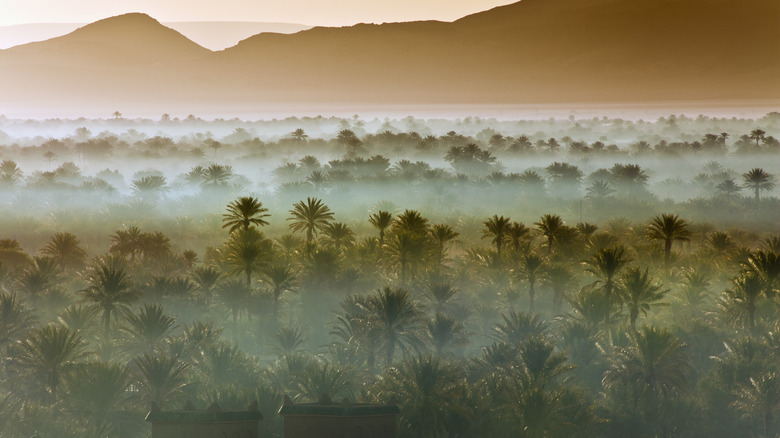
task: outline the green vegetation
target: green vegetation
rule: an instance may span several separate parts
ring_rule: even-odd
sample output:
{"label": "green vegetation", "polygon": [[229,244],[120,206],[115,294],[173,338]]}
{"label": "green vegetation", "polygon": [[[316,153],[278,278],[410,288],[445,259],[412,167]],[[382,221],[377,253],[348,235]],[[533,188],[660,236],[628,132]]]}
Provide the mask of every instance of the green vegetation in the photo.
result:
{"label": "green vegetation", "polygon": [[[143,419],[151,401],[167,409],[180,409],[188,400],[201,409],[216,401],[224,408],[243,408],[253,400],[259,401],[264,436],[281,436],[280,420],[275,414],[285,393],[297,401],[317,401],[321,396],[400,405],[400,437],[460,436],[471,437],[777,436],[780,392],[780,326],[777,321],[780,286],[780,202],[774,194],[775,161],[760,159],[775,151],[768,125],[761,137],[747,136],[744,146],[726,145],[726,135],[704,135],[708,155],[663,141],[641,144],[641,129],[672,129],[626,121],[609,129],[634,134],[630,149],[551,138],[547,132],[537,140],[496,133],[426,135],[386,132],[358,135],[358,119],[306,121],[334,125],[333,138],[325,141],[298,127],[273,142],[260,140],[241,127],[219,140],[183,129],[202,127],[197,120],[153,123],[155,127],[180,132],[180,140],[146,139],[137,130],[132,144],[108,132],[93,137],[87,127],[64,139],[10,137],[0,149],[5,161],[0,164],[0,437],[144,437],[150,432]],[[761,126],[778,116],[770,114],[760,121],[673,119],[678,130],[702,125],[719,133],[731,126]],[[616,120],[537,122],[552,127],[617,125]],[[664,177],[677,162],[700,163],[701,172]],[[125,185],[126,173],[105,168],[125,160],[139,168]],[[33,155],[44,169],[50,160],[74,158],[52,170],[31,170]],[[90,122],[127,129],[129,119]],[[449,124],[408,120],[422,130]],[[22,124],[0,119],[2,129],[21,130]],[[391,159],[376,153],[380,149],[411,158]],[[720,190],[727,180],[737,189]],[[735,185],[743,171],[745,186]]]}

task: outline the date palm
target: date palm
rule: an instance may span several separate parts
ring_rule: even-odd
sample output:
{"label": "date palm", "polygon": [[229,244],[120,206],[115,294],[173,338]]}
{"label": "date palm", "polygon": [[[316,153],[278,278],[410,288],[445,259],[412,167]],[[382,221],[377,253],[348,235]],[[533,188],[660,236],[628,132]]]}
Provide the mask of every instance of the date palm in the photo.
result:
{"label": "date palm", "polygon": [[41,250],[41,253],[52,258],[56,264],[64,269],[78,269],[82,267],[87,256],[86,252],[80,247],[80,243],[78,239],[74,234],[67,232],[56,232]]}
{"label": "date palm", "polygon": [[752,418],[759,418],[762,423],[764,437],[776,436],[775,431],[775,417],[780,409],[780,376],[775,372],[769,372],[756,377],[750,378],[749,384],[740,386],[733,392],[737,399],[731,403],[732,407],[742,412],[745,417]]}
{"label": "date palm", "polygon": [[664,298],[668,290],[662,290],[660,285],[654,284],[652,279],[649,277],[647,268],[643,271],[637,267],[630,267],[621,277],[619,290],[622,296],[622,300],[628,311],[629,322],[632,329],[636,329],[636,322],[640,313],[646,315],[651,306]]}
{"label": "date palm", "polygon": [[296,203],[290,211],[291,217],[286,219],[291,222],[289,226],[294,232],[305,231],[306,233],[307,242],[311,242],[317,233],[325,230],[333,219],[334,213],[320,199],[308,197],[306,202],[302,201]]}
{"label": "date palm", "polygon": [[445,357],[451,349],[462,347],[468,344],[468,334],[463,324],[449,316],[437,313],[432,320],[429,320],[426,325],[427,337],[437,357]]}
{"label": "date palm", "polygon": [[230,274],[244,274],[247,287],[251,287],[252,275],[265,267],[271,259],[272,255],[272,242],[264,237],[262,233],[253,228],[249,228],[245,230],[243,229],[231,235],[224,250],[224,259],[226,263],[231,269]]}
{"label": "date palm", "polygon": [[324,239],[324,243],[331,246],[338,251],[341,251],[354,245],[355,243],[355,234],[345,223],[337,222],[328,225],[324,230],[325,237]]}
{"label": "date palm", "polygon": [[773,175],[760,168],[754,168],[743,174],[744,187],[754,190],[755,201],[760,201],[760,191],[771,191],[775,186],[775,179]]}
{"label": "date palm", "polygon": [[617,293],[617,279],[620,272],[631,260],[625,249],[622,245],[618,245],[600,249],[589,259],[585,262],[587,266],[586,271],[592,274],[596,279],[593,285],[597,287],[604,295],[607,301],[614,304],[620,302],[620,297]]}
{"label": "date palm", "polygon": [[41,377],[52,400],[57,400],[57,390],[64,374],[76,363],[87,355],[82,338],[78,333],[65,327],[51,325],[47,325],[33,332],[25,339],[19,343],[20,352],[14,361],[25,370]]}
{"label": "date palm", "polygon": [[129,367],[117,363],[92,361],[82,364],[78,364],[66,378],[65,383],[67,390],[67,401],[70,411],[82,418],[87,418],[86,425],[94,436],[122,436],[121,432],[128,420],[133,391],[129,391],[132,383],[132,377]]}
{"label": "date palm", "polygon": [[732,287],[724,291],[723,295],[718,304],[727,321],[739,326],[747,327],[751,333],[754,333],[756,328],[756,315],[759,301],[765,290],[765,283],[761,277],[756,273],[752,271],[747,271],[732,280]]}
{"label": "date palm", "polygon": [[546,214],[541,217],[539,222],[534,223],[537,229],[547,240],[547,248],[548,254],[552,254],[554,242],[555,244],[561,231],[564,226],[563,220],[557,215]]}
{"label": "date palm", "polygon": [[265,212],[269,210],[263,206],[262,202],[253,197],[241,197],[227,205],[227,213],[223,214],[223,228],[228,228],[229,234],[239,229],[247,231],[250,226],[263,226],[269,224],[264,218],[271,216]]}
{"label": "date palm", "polygon": [[136,372],[138,381],[147,401],[155,403],[159,406],[179,395],[188,382],[187,375],[190,365],[179,361],[176,357],[162,353],[153,355],[144,352],[144,355],[133,360],[134,368]]}
{"label": "date palm", "polygon": [[664,259],[666,267],[670,266],[672,245],[674,241],[684,242],[690,241],[691,233],[688,229],[688,222],[677,215],[669,214],[661,214],[663,215],[654,217],[648,225],[646,231],[648,239],[653,240],[662,240],[664,243]]}
{"label": "date palm", "polygon": [[35,318],[32,311],[26,308],[18,298],[16,294],[0,291],[0,354],[5,354],[5,347],[9,344],[25,337],[27,331],[32,328],[35,322]]}
{"label": "date palm", "polygon": [[534,314],[535,286],[539,277],[543,270],[545,265],[545,259],[537,254],[530,253],[520,257],[518,267],[513,272],[514,278],[528,283],[529,287],[530,306],[529,311]]}
{"label": "date palm", "polygon": [[274,264],[266,268],[263,273],[266,284],[268,285],[273,298],[273,309],[274,317],[278,317],[278,305],[283,293],[296,291],[297,283],[296,274],[292,268],[286,265]]}
{"label": "date palm", "polygon": [[388,228],[392,225],[393,221],[393,215],[389,212],[381,210],[369,216],[369,223],[377,229],[379,233],[379,242],[380,248],[384,243],[385,233]]}
{"label": "date palm", "polygon": [[99,263],[93,267],[87,277],[88,288],[82,289],[81,293],[85,300],[94,304],[102,314],[102,321],[105,339],[109,339],[112,320],[117,318],[119,314],[127,314],[130,305],[138,299],[140,294],[133,286],[125,270],[112,258]]}
{"label": "date palm", "polygon": [[750,254],[747,260],[741,264],[744,268],[755,273],[763,280],[765,288],[764,294],[770,298],[774,297],[778,290],[780,283],[780,254],[771,251],[758,250]]}
{"label": "date palm", "polygon": [[129,314],[126,320],[127,324],[126,331],[132,336],[134,341],[141,343],[148,352],[153,352],[162,341],[176,328],[175,321],[175,317],[170,316],[165,314],[163,309],[160,305],[154,304],[146,304],[140,309],[138,314]]}
{"label": "date palm", "polygon": [[398,269],[400,282],[402,286],[406,286],[408,277],[415,274],[419,265],[421,265],[429,249],[425,237],[405,231],[393,233],[386,243],[384,247],[383,261],[386,266]]}
{"label": "date palm", "polygon": [[482,223],[484,228],[480,230],[483,235],[483,238],[487,238],[492,237],[492,243],[496,246],[497,254],[497,260],[501,261],[501,250],[505,241],[508,236],[511,224],[511,220],[502,216],[495,215]]}
{"label": "date palm", "polygon": [[436,247],[435,255],[436,259],[437,270],[444,261],[447,248],[447,245],[459,236],[459,233],[453,230],[452,226],[445,224],[434,224],[431,228],[429,234],[435,243]]}
{"label": "date palm", "polygon": [[369,325],[369,337],[384,349],[385,366],[392,365],[396,349],[399,348],[406,353],[411,349],[418,349],[421,344],[421,326],[420,313],[416,305],[412,300],[410,294],[405,289],[393,289],[386,287],[370,297],[367,305]]}
{"label": "date palm", "polygon": [[644,404],[649,419],[658,421],[658,416],[667,406],[667,401],[672,397],[687,390],[688,386],[687,373],[690,368],[687,346],[668,329],[649,326],[645,326],[632,334],[630,344],[626,347],[617,347],[610,368],[604,375],[603,384],[608,391],[620,387],[627,387],[633,392],[634,408],[638,410],[640,402]]}
{"label": "date palm", "polygon": [[534,314],[519,312],[510,312],[507,314],[501,315],[504,323],[498,324],[494,327],[494,332],[493,337],[497,340],[509,344],[519,344],[533,337],[542,337],[546,335],[549,329],[549,323],[543,319],[539,314]]}

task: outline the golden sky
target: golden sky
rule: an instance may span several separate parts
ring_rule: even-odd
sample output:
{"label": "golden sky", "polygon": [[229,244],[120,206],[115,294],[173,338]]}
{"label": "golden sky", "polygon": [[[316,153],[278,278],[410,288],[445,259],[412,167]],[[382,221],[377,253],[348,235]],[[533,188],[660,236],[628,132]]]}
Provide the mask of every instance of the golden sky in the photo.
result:
{"label": "golden sky", "polygon": [[466,15],[513,2],[505,0],[217,0],[11,0],[0,0],[0,26],[29,23],[88,22],[129,12],[145,12],[160,21],[247,21],[284,22],[314,25],[335,26],[350,25],[360,22],[384,22],[422,20],[430,19],[450,21]]}

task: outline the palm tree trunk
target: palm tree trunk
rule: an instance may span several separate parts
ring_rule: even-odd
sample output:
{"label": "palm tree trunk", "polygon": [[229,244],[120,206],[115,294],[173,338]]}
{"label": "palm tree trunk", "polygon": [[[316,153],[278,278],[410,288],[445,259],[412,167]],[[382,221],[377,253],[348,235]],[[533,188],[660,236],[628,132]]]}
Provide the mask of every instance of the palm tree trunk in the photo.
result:
{"label": "palm tree trunk", "polygon": [[111,310],[109,309],[104,309],[103,313],[104,335],[107,342],[110,338],[110,328]]}
{"label": "palm tree trunk", "polygon": [[535,293],[534,284],[532,283],[531,282],[529,290],[530,302],[530,313],[534,313],[534,303]]}
{"label": "palm tree trunk", "polygon": [[670,239],[665,239],[664,247],[665,261],[665,265],[668,267],[670,264],[671,260],[671,256],[672,240]]}

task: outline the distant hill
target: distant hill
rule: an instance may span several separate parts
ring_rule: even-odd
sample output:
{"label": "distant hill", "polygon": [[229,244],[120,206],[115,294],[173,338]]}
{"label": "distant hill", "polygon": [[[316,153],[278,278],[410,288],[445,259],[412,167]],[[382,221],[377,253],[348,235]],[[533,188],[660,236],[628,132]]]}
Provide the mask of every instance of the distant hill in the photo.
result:
{"label": "distant hill", "polygon": [[[163,22],[162,24],[179,32],[198,44],[211,50],[221,50],[235,45],[240,41],[254,35],[265,32],[282,33],[293,33],[311,28],[312,26],[291,23],[202,21],[200,22]],[[33,23],[17,25],[0,26],[0,49],[5,49],[24,44],[46,40],[64,35],[84,26],[89,23]]]}
{"label": "distant hill", "polygon": [[451,23],[428,21],[330,28],[318,27],[288,35],[263,32],[223,51],[211,52],[141,13],[120,16],[93,23],[66,36],[0,51],[0,111],[6,102],[43,103],[66,99],[80,103],[127,104],[161,104],[181,102],[196,106],[216,103],[317,102],[402,104],[409,103],[610,103],[651,101],[780,99],[780,3],[776,0],[527,0],[474,14]]}

